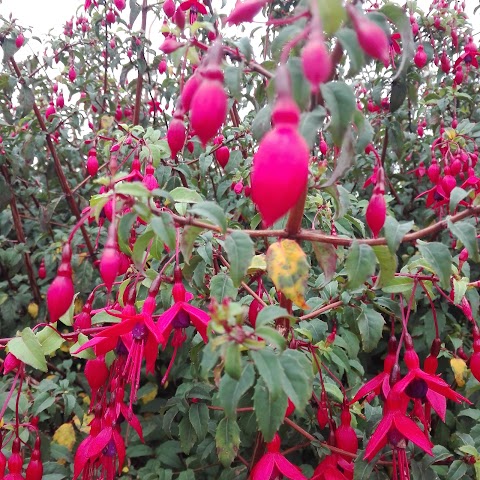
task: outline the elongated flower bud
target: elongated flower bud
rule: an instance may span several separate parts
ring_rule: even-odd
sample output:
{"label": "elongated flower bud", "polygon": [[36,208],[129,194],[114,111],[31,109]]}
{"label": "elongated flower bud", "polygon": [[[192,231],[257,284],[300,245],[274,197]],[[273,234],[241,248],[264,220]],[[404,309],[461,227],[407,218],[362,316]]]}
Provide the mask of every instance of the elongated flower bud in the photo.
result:
{"label": "elongated flower bud", "polygon": [[154,175],[155,170],[153,166],[148,164],[145,171],[145,175],[142,181],[143,184],[151,191],[152,191],[159,187],[158,181],[157,180]]}
{"label": "elongated flower bud", "polygon": [[317,34],[309,40],[303,49],[301,57],[303,70],[307,79],[310,82],[313,93],[317,93],[319,89],[319,84],[327,81],[330,75],[332,68],[332,64],[329,53],[323,40]]}
{"label": "elongated flower bud", "polygon": [[95,392],[105,384],[108,378],[109,372],[104,359],[99,357],[99,358],[88,360],[85,365],[84,373],[91,389]]}
{"label": "elongated flower bud", "polygon": [[231,25],[237,25],[243,23],[252,22],[254,18],[268,2],[268,0],[238,0],[235,7],[228,17],[226,22]]}
{"label": "elongated flower bud", "polygon": [[480,352],[476,352],[471,356],[470,363],[470,368],[471,372],[476,379],[480,382]]}
{"label": "elongated flower bud", "polygon": [[203,78],[198,74],[194,74],[189,78],[185,84],[181,93],[181,103],[186,112],[190,110],[191,102],[198,88],[203,81]]}
{"label": "elongated flower bud", "polygon": [[375,239],[377,237],[385,222],[386,216],[386,204],[384,196],[382,193],[373,193],[368,205],[366,213],[366,221],[372,232]]}
{"label": "elongated flower bud", "polygon": [[76,71],[74,66],[72,65],[69,70],[68,75],[69,78],[71,82],[74,82],[77,76]]}
{"label": "elongated flower bud", "polygon": [[100,270],[100,274],[109,292],[110,292],[116,277],[117,277],[120,266],[120,257],[119,255],[116,237],[116,233],[114,225],[110,225],[106,244],[101,258],[99,270]]}
{"label": "elongated flower bud", "polygon": [[67,312],[73,302],[74,294],[74,287],[72,278],[71,259],[72,254],[70,245],[66,244],[63,249],[61,263],[58,269],[56,277],[50,286],[47,293],[47,306],[50,318],[50,322],[55,323],[63,315]]}
{"label": "elongated flower bud", "polygon": [[165,14],[168,18],[170,18],[174,15],[175,11],[175,2],[174,4],[173,0],[166,0],[164,4],[163,5],[163,10]]}
{"label": "elongated flower bud", "polygon": [[289,211],[295,204],[307,186],[309,153],[308,145],[297,130],[300,112],[293,100],[287,96],[278,100],[272,115],[274,128],[263,137],[258,150],[254,156],[251,180],[252,198],[260,212],[265,226],[270,226]]}
{"label": "elongated flower bud", "polygon": [[423,68],[426,65],[427,61],[427,56],[424,50],[424,49],[423,45],[419,45],[416,53],[414,57],[414,61],[415,65],[419,68]]}
{"label": "elongated flower bud", "polygon": [[230,156],[230,152],[227,146],[223,146],[216,150],[215,153],[215,157],[218,162],[222,168],[225,168],[228,163]]}
{"label": "elongated flower bud", "polygon": [[184,114],[176,113],[170,123],[167,133],[167,139],[171,152],[171,158],[174,159],[181,150],[183,150],[186,138],[186,131],[184,123],[182,118]]}

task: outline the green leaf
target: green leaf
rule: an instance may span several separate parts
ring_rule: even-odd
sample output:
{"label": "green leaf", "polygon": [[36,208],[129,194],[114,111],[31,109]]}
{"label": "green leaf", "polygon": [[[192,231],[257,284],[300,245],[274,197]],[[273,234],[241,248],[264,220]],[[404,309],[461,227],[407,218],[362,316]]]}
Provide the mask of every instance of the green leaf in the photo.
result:
{"label": "green leaf", "polygon": [[396,253],[397,250],[403,238],[408,231],[410,231],[413,226],[413,221],[406,222],[401,224],[394,218],[387,215],[384,227],[385,237],[387,241],[387,245],[392,253]]}
{"label": "green leaf", "polygon": [[389,108],[391,113],[393,113],[399,109],[403,104],[406,98],[408,90],[405,76],[401,76],[396,79],[392,82],[392,87],[390,97],[390,106]]}
{"label": "green leaf", "polygon": [[337,256],[337,252],[335,248],[332,244],[321,243],[315,242],[313,244],[313,248],[317,261],[324,273],[325,279],[325,284],[329,282],[335,274],[336,270]]}
{"label": "green leaf", "polygon": [[33,110],[35,99],[34,94],[31,88],[27,86],[23,85],[22,86],[19,93],[18,100],[21,108],[20,119],[26,116]]}
{"label": "green leaf", "polygon": [[340,154],[338,157],[335,168],[331,175],[327,180],[322,186],[323,188],[331,186],[335,184],[338,180],[342,178],[345,173],[349,170],[352,165],[354,161],[355,156],[354,149],[354,140],[352,132],[351,127],[347,128],[347,129],[343,138]]}
{"label": "green leaf", "polygon": [[115,187],[115,192],[118,194],[133,196],[141,198],[147,198],[151,196],[150,190],[144,185],[140,182],[120,182]]}
{"label": "green leaf", "polygon": [[449,290],[450,288],[450,282],[452,259],[450,252],[447,246],[438,242],[432,242],[430,243],[419,240],[418,239],[417,244],[418,249],[423,257],[427,260],[439,278],[442,288]]}
{"label": "green leaf", "polygon": [[195,226],[187,225],[183,229],[180,241],[180,249],[184,258],[185,262],[188,264],[191,257],[192,252],[194,243],[198,236],[202,231],[203,229]]}
{"label": "green leaf", "polygon": [[184,416],[178,425],[179,431],[180,446],[181,446],[183,452],[188,455],[195,444],[197,440],[196,434],[194,429],[190,421],[188,416]]}
{"label": "green leaf", "polygon": [[132,259],[137,266],[143,268],[142,265],[147,248],[149,244],[152,240],[155,235],[151,227],[147,227],[147,228],[136,240],[133,249]]}
{"label": "green leaf", "polygon": [[397,267],[397,258],[395,254],[391,252],[389,248],[385,245],[380,245],[372,247],[376,255],[380,268],[380,273],[377,280],[375,287],[380,288],[392,281],[395,276],[395,274]]}
{"label": "green leaf", "polygon": [[407,277],[401,276],[403,277],[395,277],[391,279],[382,286],[382,291],[385,293],[402,293],[411,292],[413,285],[413,280],[411,277]]}
{"label": "green leaf", "polygon": [[230,466],[230,465],[237,455],[240,444],[240,428],[235,420],[227,417],[224,417],[219,423],[216,428],[215,439],[218,457],[222,465],[226,468]]}
{"label": "green leaf", "polygon": [[57,328],[57,323],[52,323],[54,324],[50,324],[52,328],[49,326],[44,327],[44,328],[36,333],[36,336],[41,345],[42,349],[44,355],[49,355],[55,352],[63,344],[64,340],[54,329]]}
{"label": "green leaf", "polygon": [[231,377],[237,380],[239,379],[242,371],[242,363],[241,358],[240,345],[234,342],[230,342],[226,347],[224,363],[225,368],[225,372]]}
{"label": "green leaf", "polygon": [[258,314],[256,321],[256,328],[264,325],[272,324],[276,319],[281,318],[293,318],[287,313],[289,312],[285,309],[276,305],[270,305],[272,306],[267,306],[262,309]]}
{"label": "green leaf", "polygon": [[263,377],[257,381],[253,399],[254,408],[258,426],[266,442],[271,441],[284,419],[285,413],[288,403],[288,399],[286,394],[281,388],[278,396],[275,399],[270,390],[267,386]]}
{"label": "green leaf", "polygon": [[214,202],[210,201],[203,201],[190,208],[189,212],[191,213],[207,219],[213,223],[213,224],[221,227],[222,233],[225,233],[227,226],[227,220],[225,214],[223,210],[219,205]]}
{"label": "green leaf", "polygon": [[395,26],[401,35],[402,43],[402,55],[400,63],[397,67],[395,75],[392,79],[392,81],[402,76],[406,72],[411,61],[415,53],[415,48],[412,30],[409,18],[403,9],[397,5],[387,3],[378,11],[385,15]]}
{"label": "green leaf", "polygon": [[274,401],[279,397],[282,391],[282,387],[279,381],[283,372],[283,369],[279,359],[279,355],[276,355],[272,350],[266,349],[255,351],[248,351],[251,357],[261,378],[265,381],[266,386],[271,393],[271,397]]}
{"label": "green leaf", "polygon": [[234,287],[239,287],[247,271],[255,252],[253,242],[247,234],[241,231],[235,231],[226,237],[224,245],[230,265],[230,275],[233,281]]}
{"label": "green leaf", "polygon": [[362,304],[362,310],[360,314],[357,318],[357,323],[362,341],[363,350],[368,353],[372,351],[377,345],[382,336],[382,332],[385,322],[382,315],[364,304]]}
{"label": "green leaf", "polygon": [[450,217],[447,217],[447,224],[449,229],[454,236],[461,241],[464,246],[466,247],[469,254],[469,258],[477,263],[479,260],[479,252],[478,245],[476,228],[472,224],[467,221],[461,221],[453,223]]}
{"label": "green leaf", "polygon": [[352,29],[348,28],[342,28],[336,32],[336,36],[340,42],[343,48],[347,52],[350,62],[350,67],[348,72],[348,76],[352,76],[357,74],[365,64],[365,55],[358,42],[358,39],[356,34]]}
{"label": "green leaf", "polygon": [[46,360],[43,351],[41,343],[31,329],[27,327],[21,333],[19,337],[16,337],[9,341],[7,345],[9,353],[11,353],[19,360],[35,368],[44,372],[48,371]]}
{"label": "green leaf", "polygon": [[271,129],[271,113],[272,109],[270,105],[266,105],[260,109],[253,120],[251,129],[253,138],[258,141]]}
{"label": "green leaf", "polygon": [[446,478],[450,480],[459,480],[464,477],[464,476],[468,469],[468,467],[463,461],[459,460],[454,460],[451,464],[448,471]]}
{"label": "green leaf", "polygon": [[258,327],[256,325],[255,333],[269,344],[271,344],[278,348],[278,349],[283,350],[286,348],[286,339],[274,328],[265,325]]}
{"label": "green leaf", "polygon": [[238,292],[233,283],[232,279],[225,273],[221,272],[211,278],[210,283],[210,295],[220,302],[225,298],[229,298],[233,300],[237,297]]}
{"label": "green leaf", "polygon": [[223,375],[220,383],[218,396],[221,405],[224,409],[226,416],[232,419],[236,419],[236,410],[241,397],[253,386],[255,379],[255,374],[253,365],[249,362],[244,368],[238,380],[234,379],[228,375]]}
{"label": "green leaf", "polygon": [[118,223],[118,243],[121,251],[127,254],[131,254],[131,249],[129,244],[129,240],[132,227],[138,216],[132,212],[126,214],[121,217]]}
{"label": "green leaf", "polygon": [[344,135],[356,109],[356,100],[352,88],[343,82],[336,81],[321,85],[321,91],[327,107],[331,115],[331,119],[329,127],[333,140],[338,147],[342,145]]}
{"label": "green leaf", "polygon": [[299,130],[301,134],[305,139],[310,149],[313,147],[318,137],[318,132],[322,126],[326,115],[326,110],[321,106],[317,106],[314,110],[302,114],[300,122]]}
{"label": "green leaf", "polygon": [[194,429],[199,443],[204,439],[208,431],[209,412],[206,403],[191,403],[189,411],[189,418],[190,422]]}
{"label": "green leaf", "polygon": [[460,201],[461,201],[468,196],[468,192],[463,189],[459,187],[454,187],[450,194],[450,198],[449,207],[450,212],[453,213],[455,210]]}
{"label": "green leaf", "polygon": [[226,66],[224,70],[225,85],[226,85],[231,95],[238,100],[242,99],[241,98],[242,83],[242,72],[241,68],[234,66]]}
{"label": "green leaf", "polygon": [[333,35],[338,29],[341,25],[346,19],[346,12],[342,0],[317,0],[318,7],[323,28],[327,36]]}
{"label": "green leaf", "polygon": [[313,371],[311,363],[305,354],[297,350],[288,349],[280,355],[280,362],[283,368],[283,374],[281,377],[281,382],[284,391],[293,403],[298,411],[302,414],[312,395],[313,377]]}
{"label": "green leaf", "polygon": [[194,190],[184,187],[178,187],[169,192],[174,201],[180,203],[195,203],[202,202],[203,198]]}
{"label": "green leaf", "polygon": [[154,233],[160,238],[162,242],[168,246],[170,250],[175,250],[176,242],[176,232],[175,225],[171,216],[168,212],[160,212],[160,214],[152,218],[150,224],[152,228]]}
{"label": "green leaf", "polygon": [[368,277],[370,277],[375,272],[376,258],[374,251],[369,245],[356,242],[354,242],[347,257],[345,265],[347,272],[349,282],[348,283],[348,287],[353,290],[361,287]]}

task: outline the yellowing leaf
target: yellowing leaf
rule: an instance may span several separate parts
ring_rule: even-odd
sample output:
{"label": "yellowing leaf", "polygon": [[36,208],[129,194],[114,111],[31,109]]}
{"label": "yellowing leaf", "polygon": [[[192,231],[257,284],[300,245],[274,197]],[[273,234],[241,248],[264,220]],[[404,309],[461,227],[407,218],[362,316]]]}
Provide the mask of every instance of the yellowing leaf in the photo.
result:
{"label": "yellowing leaf", "polygon": [[77,415],[76,414],[73,418],[73,422],[79,431],[83,432],[81,433],[89,434],[90,430],[90,425],[89,427],[90,422],[94,419],[94,415],[92,414],[84,414],[83,418],[81,421]]}
{"label": "yellowing leaf", "polygon": [[32,302],[28,305],[27,310],[29,315],[34,319],[38,316],[39,307],[37,306],[39,305],[34,302]]}
{"label": "yellowing leaf", "polygon": [[310,266],[309,266],[306,255],[298,244],[292,240],[287,239],[270,245],[266,257],[268,274],[274,283],[277,289],[280,291],[297,306],[303,309],[311,308],[306,304],[304,296]]}
{"label": "yellowing leaf", "polygon": [[114,116],[103,115],[101,118],[101,128],[104,129],[108,129],[112,126],[114,118],[112,117]]}
{"label": "yellowing leaf", "polygon": [[450,361],[451,367],[453,371],[457,385],[462,388],[465,384],[465,379],[467,370],[467,366],[465,361],[459,358],[452,358]]}
{"label": "yellowing leaf", "polygon": [[267,267],[265,256],[264,254],[259,254],[261,255],[255,255],[252,259],[250,264],[247,270],[247,274],[253,274],[259,271],[266,271]]}
{"label": "yellowing leaf", "polygon": [[53,436],[53,442],[54,442],[65,447],[70,451],[72,451],[76,441],[75,436],[74,426],[70,423],[64,423],[56,430]]}
{"label": "yellowing leaf", "polygon": [[74,315],[76,315],[80,313],[82,311],[84,303],[82,299],[78,296],[74,299]]}
{"label": "yellowing leaf", "polygon": [[147,404],[155,399],[157,395],[158,391],[158,385],[154,384],[149,384],[151,388],[147,389],[146,393],[139,397],[139,398],[145,406],[146,403]]}

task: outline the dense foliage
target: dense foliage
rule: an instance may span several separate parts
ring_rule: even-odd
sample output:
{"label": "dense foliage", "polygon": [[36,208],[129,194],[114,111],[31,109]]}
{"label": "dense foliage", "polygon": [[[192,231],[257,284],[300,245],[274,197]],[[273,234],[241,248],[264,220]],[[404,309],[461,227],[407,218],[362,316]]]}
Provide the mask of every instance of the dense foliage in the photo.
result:
{"label": "dense foliage", "polygon": [[480,176],[477,165],[480,124],[477,47],[461,1],[434,0],[425,12],[412,0],[402,4],[349,0],[248,0],[222,5],[206,1],[86,0],[60,34],[41,39],[12,17],[0,17],[3,62],[0,72],[0,377],[0,479],[59,480],[64,478],[221,479],[445,479],[480,479],[479,381],[480,365],[478,227]]}

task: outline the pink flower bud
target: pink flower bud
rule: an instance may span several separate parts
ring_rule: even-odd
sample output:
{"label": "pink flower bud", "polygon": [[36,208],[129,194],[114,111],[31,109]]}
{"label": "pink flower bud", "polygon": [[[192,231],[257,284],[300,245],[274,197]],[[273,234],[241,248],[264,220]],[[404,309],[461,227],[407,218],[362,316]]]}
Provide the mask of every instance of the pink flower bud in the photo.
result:
{"label": "pink flower bud", "polygon": [[8,353],[5,358],[5,359],[3,363],[3,374],[6,375],[15,369],[16,369],[20,366],[21,362],[12,353]]}
{"label": "pink flower bud", "polygon": [[117,277],[120,266],[120,259],[116,237],[116,232],[114,226],[110,224],[107,240],[100,262],[99,271],[100,269],[100,274],[109,292],[110,292],[116,277]]}
{"label": "pink flower bud", "polygon": [[303,70],[306,78],[310,82],[313,93],[317,93],[319,89],[319,84],[327,81],[330,75],[332,69],[332,65],[329,53],[324,42],[321,38],[311,38],[303,48],[301,57]]}
{"label": "pink flower bud", "polygon": [[47,120],[51,120],[51,118],[56,112],[53,102],[50,102],[50,103],[45,112],[45,116]]}
{"label": "pink flower bud", "polygon": [[165,60],[161,60],[159,63],[158,67],[158,71],[160,74],[164,74],[166,72],[167,68],[167,62]]}
{"label": "pink flower bud", "polygon": [[254,17],[258,14],[263,7],[267,4],[268,0],[238,0],[235,7],[228,17],[226,22],[231,25],[237,25],[243,23],[252,22]]}
{"label": "pink flower bud", "polygon": [[159,186],[158,182],[154,175],[155,170],[153,166],[148,164],[145,171],[145,175],[142,181],[143,184],[151,191],[152,191],[158,188]]}
{"label": "pink flower bud", "polygon": [[373,234],[374,238],[378,237],[378,235],[383,226],[385,222],[386,216],[386,203],[383,194],[377,193],[373,193],[368,205],[366,213],[366,219],[367,223]]}
{"label": "pink flower bud", "polygon": [[47,291],[47,306],[51,323],[58,321],[60,317],[66,313],[72,304],[74,297],[74,287],[72,277],[72,271],[70,263],[72,254],[70,245],[66,244],[63,249],[62,254],[62,260],[57,272],[57,275]]}
{"label": "pink flower bud", "polygon": [[21,33],[19,33],[16,38],[15,40],[15,44],[17,48],[19,48],[23,46],[24,42],[24,35]]}
{"label": "pink flower bud", "polygon": [[92,155],[88,157],[86,166],[88,174],[93,177],[97,174],[99,166],[97,157],[93,155]]}
{"label": "pink flower bud", "polygon": [[192,99],[203,80],[199,74],[193,74],[186,82],[181,93],[181,98],[182,108],[189,112],[190,108]]}
{"label": "pink flower bud", "polygon": [[170,18],[174,15],[175,11],[175,4],[173,0],[166,0],[164,4],[163,5],[163,10],[165,14],[168,18]]}
{"label": "pink flower bud", "polygon": [[186,20],[184,11],[179,7],[178,7],[175,12],[173,19],[174,22],[181,32],[183,30],[185,26]]}
{"label": "pink flower bud", "polygon": [[69,78],[71,82],[74,82],[77,76],[76,71],[74,66],[72,65],[69,70],[68,75]]}
{"label": "pink flower bud", "polygon": [[184,44],[176,41],[175,37],[173,36],[168,36],[160,46],[159,49],[166,54],[168,54],[172,53],[180,48],[184,46]]}
{"label": "pink flower bud", "polygon": [[95,358],[87,361],[85,366],[84,373],[91,389],[96,392],[100,388],[105,384],[108,378],[109,372],[105,362],[104,358]]}
{"label": "pink flower bud", "polygon": [[181,115],[175,116],[175,114],[169,125],[167,132],[167,139],[171,152],[171,156],[173,160],[177,155],[183,148],[185,143],[186,137],[186,129]]}
{"label": "pink flower bud", "polygon": [[125,10],[126,4],[125,0],[114,0],[114,3],[117,9],[121,11]]}
{"label": "pink flower bud", "polygon": [[414,57],[414,61],[415,65],[419,68],[423,68],[426,65],[427,61],[427,56],[424,50],[424,49],[423,45],[419,45],[416,53]]}
{"label": "pink flower bud", "polygon": [[222,168],[225,168],[228,163],[230,155],[230,152],[227,146],[223,146],[216,150],[215,153],[215,157],[219,164]]}
{"label": "pink flower bud", "polygon": [[235,184],[233,189],[236,194],[239,195],[242,193],[244,185],[242,180],[241,180]]}

